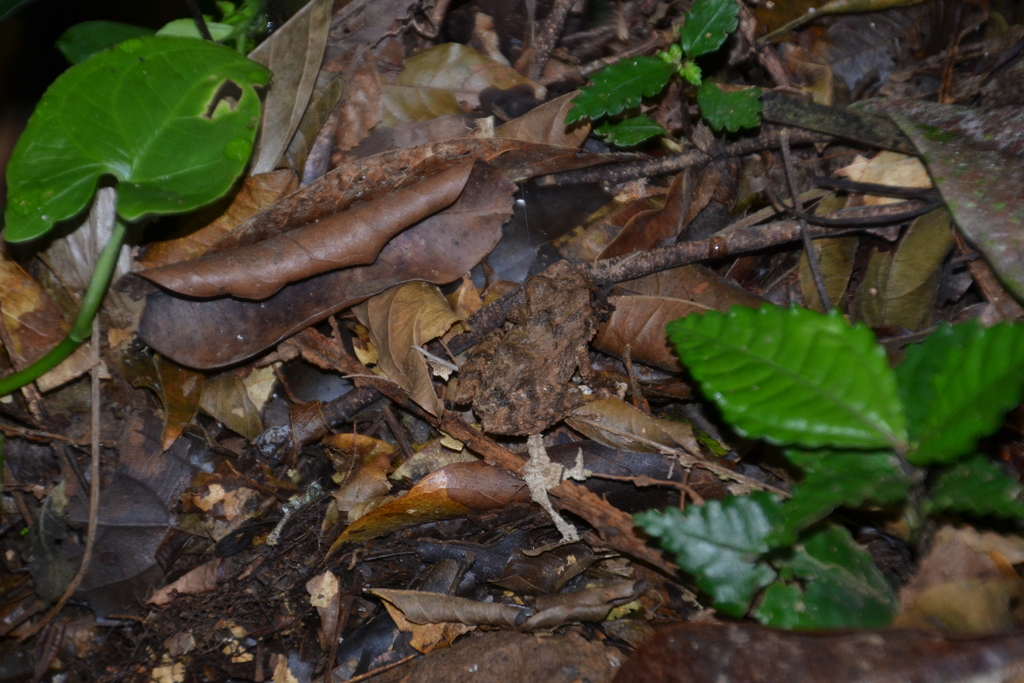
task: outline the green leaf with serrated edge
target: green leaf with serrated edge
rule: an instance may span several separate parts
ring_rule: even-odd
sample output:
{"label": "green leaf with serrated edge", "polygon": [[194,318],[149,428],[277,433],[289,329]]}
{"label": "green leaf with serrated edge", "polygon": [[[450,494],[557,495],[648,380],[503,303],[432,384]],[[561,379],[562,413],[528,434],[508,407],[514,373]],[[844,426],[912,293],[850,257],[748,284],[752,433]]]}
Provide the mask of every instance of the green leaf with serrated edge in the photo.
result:
{"label": "green leaf with serrated edge", "polygon": [[879,628],[889,625],[899,606],[887,580],[875,566],[869,554],[854,541],[845,528],[832,527],[814,534],[787,556],[773,561],[779,568],[789,568],[801,583],[795,585],[778,582],[767,588],[753,615],[765,625],[789,629]]}
{"label": "green leaf with serrated edge", "polygon": [[129,39],[154,34],[153,29],[112,21],[88,21],[71,26],[56,40],[56,46],[70,63],[77,64],[84,61],[93,54]]}
{"label": "green leaf with serrated edge", "polygon": [[804,479],[793,488],[791,497],[781,504],[783,521],[769,538],[769,543],[774,547],[793,545],[801,530],[825,518],[837,507],[857,508],[869,501],[879,504],[885,504],[901,500],[906,497],[913,482],[901,466],[900,460],[891,452],[859,452],[826,450],[813,452],[788,450],[785,457],[804,471]]}
{"label": "green leaf with serrated edge", "polygon": [[260,101],[252,86],[267,84],[271,72],[226,47],[208,41],[156,36],[132,39],[68,69],[49,88],[32,115],[13,152],[7,171],[8,191],[5,239],[16,243],[46,234],[56,222],[75,216],[88,204],[101,177],[112,174],[118,181],[118,214],[129,222],[145,215],[188,212],[223,195],[242,171],[250,155],[260,115]]}
{"label": "green leaf with serrated edge", "polygon": [[874,335],[865,325],[850,326],[836,310],[824,315],[801,308],[784,309],[768,304],[756,310],[735,305],[727,314],[713,311],[676,320],[668,325],[668,335],[685,366],[700,383],[706,395],[717,403],[726,419],[741,435],[764,439],[777,444],[807,447],[865,448],[902,447],[906,440],[905,420],[894,377],[883,348],[875,343]]}
{"label": "green leaf with serrated edge", "polygon": [[895,369],[902,400],[906,408],[911,445],[908,460],[917,465],[950,462],[972,451],[979,437],[992,433],[999,427],[1004,413],[1019,403],[1024,395],[1024,325],[1003,323],[985,330],[973,321],[956,326],[942,325],[922,343],[908,347],[903,363]]}
{"label": "green leaf with serrated edge", "polygon": [[762,91],[757,86],[729,92],[725,91],[710,81],[705,80],[698,89],[697,100],[702,116],[714,130],[719,131],[724,128],[732,132],[745,128],[757,127],[760,123],[762,108],[761,97]]}
{"label": "green leaf with serrated edge", "polygon": [[971,514],[977,516],[990,516],[1019,519],[1024,518],[1024,505],[1020,481],[987,457],[979,454],[957,463],[938,474],[931,488],[930,496],[923,507],[928,514],[938,511],[947,511]]}
{"label": "green leaf with serrated edge", "polygon": [[764,540],[778,521],[778,505],[770,495],[758,492],[748,497],[728,497],[720,501],[710,501],[702,506],[690,506],[684,512],[676,508],[638,513],[633,519],[649,535],[659,538],[662,547],[673,554],[680,567],[695,576],[697,585],[713,598],[716,609],[736,618],[745,614],[756,592],[774,580],[775,572],[758,557],[768,549]]}
{"label": "green leaf with serrated edge", "polygon": [[606,138],[608,142],[624,147],[636,145],[651,138],[667,134],[664,128],[645,114],[612,124],[607,123],[594,129],[595,133]]}
{"label": "green leaf with serrated edge", "polygon": [[589,118],[593,120],[605,115],[616,115],[625,109],[638,106],[642,98],[656,95],[662,91],[676,70],[676,66],[656,57],[640,56],[623,60],[592,75],[592,85],[581,87],[581,93],[573,101],[574,106],[566,117],[566,125],[582,118]]}
{"label": "green leaf with serrated edge", "polygon": [[735,0],[696,0],[686,18],[686,23],[680,30],[680,43],[686,56],[692,58],[718,49],[724,42],[730,33],[736,30],[738,23],[737,17],[738,7]]}

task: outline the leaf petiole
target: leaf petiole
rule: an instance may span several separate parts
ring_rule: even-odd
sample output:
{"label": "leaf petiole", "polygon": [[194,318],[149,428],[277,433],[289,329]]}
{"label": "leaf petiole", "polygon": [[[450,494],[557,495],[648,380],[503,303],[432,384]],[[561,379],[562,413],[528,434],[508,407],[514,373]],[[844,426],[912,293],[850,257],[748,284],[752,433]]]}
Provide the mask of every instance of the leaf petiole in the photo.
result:
{"label": "leaf petiole", "polygon": [[83,300],[82,306],[71,329],[65,338],[54,347],[45,355],[26,368],[9,376],[0,378],[0,396],[4,396],[30,383],[52,369],[70,355],[86,340],[91,336],[92,322],[103,301],[126,236],[127,227],[121,220],[116,219],[111,235],[99,256]]}

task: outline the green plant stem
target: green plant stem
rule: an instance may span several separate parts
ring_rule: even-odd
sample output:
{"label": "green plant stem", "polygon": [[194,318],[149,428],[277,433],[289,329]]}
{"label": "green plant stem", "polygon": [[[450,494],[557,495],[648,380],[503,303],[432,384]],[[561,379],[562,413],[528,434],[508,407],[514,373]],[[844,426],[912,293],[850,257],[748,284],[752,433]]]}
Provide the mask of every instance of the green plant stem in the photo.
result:
{"label": "green plant stem", "polygon": [[96,263],[90,282],[84,296],[82,306],[71,329],[65,338],[44,356],[25,369],[0,379],[0,396],[6,395],[23,387],[53,368],[70,355],[80,344],[91,336],[92,322],[103,301],[117,262],[119,253],[124,243],[127,230],[126,225],[116,218],[114,227],[108,240]]}

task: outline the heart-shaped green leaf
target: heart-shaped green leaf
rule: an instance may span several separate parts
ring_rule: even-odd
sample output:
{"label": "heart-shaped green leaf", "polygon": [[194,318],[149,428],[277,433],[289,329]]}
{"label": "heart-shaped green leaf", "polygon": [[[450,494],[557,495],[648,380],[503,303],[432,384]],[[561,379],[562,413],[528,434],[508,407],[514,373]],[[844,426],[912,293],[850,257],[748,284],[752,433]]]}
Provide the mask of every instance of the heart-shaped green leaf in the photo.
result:
{"label": "heart-shaped green leaf", "polygon": [[8,196],[5,239],[12,242],[31,240],[48,232],[55,223],[78,214],[90,200],[101,177],[110,175],[118,179],[119,215],[130,222],[145,215],[187,212],[223,195],[246,166],[260,117],[260,101],[252,86],[267,84],[271,72],[222,45],[186,38],[156,36],[131,39],[68,69],[52,84],[34,112],[13,153],[8,168]]}

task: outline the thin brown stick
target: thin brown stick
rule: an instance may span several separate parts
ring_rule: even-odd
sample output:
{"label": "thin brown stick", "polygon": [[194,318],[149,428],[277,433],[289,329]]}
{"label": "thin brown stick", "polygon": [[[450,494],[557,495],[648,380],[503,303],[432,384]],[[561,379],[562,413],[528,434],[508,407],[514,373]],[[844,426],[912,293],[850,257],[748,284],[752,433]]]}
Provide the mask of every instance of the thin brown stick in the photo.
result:
{"label": "thin brown stick", "polygon": [[[647,160],[622,164],[613,164],[554,174],[540,178],[537,182],[542,186],[567,185],[600,182],[616,184],[639,178],[675,173],[688,167],[702,165],[722,156],[739,156],[766,149],[778,147],[782,129],[772,126],[763,126],[761,132],[756,136],[725,145],[720,153],[713,157],[699,150]],[[804,144],[830,141],[832,137],[812,131],[796,130],[789,133],[791,143]]]}
{"label": "thin brown stick", "polygon": [[547,87],[563,83],[581,83],[590,75],[614,63],[656,50],[662,49],[673,42],[674,38],[668,38],[664,33],[657,31],[646,40],[613,56],[596,60],[571,71],[546,79],[541,79],[540,83]]}
{"label": "thin brown stick", "polygon": [[91,469],[89,512],[86,542],[80,565],[76,574],[54,607],[21,638],[23,640],[34,635],[47,625],[60,611],[77,589],[88,572],[97,535],[98,517],[100,503],[101,453],[100,432],[101,426],[100,413],[101,383],[100,350],[101,341],[99,317],[93,319],[91,345],[93,366],[90,372],[91,382]]}
{"label": "thin brown stick", "polygon": [[576,0],[555,0],[555,1],[536,36],[535,41],[530,45],[531,51],[526,76],[532,80],[538,80],[563,30],[569,12]]}
{"label": "thin brown stick", "polygon": [[[804,249],[816,288],[822,305],[825,310],[831,309],[831,303],[820,268],[818,255],[813,246],[806,221],[800,217],[799,222]],[[802,212],[803,206],[796,180],[788,138],[787,132],[783,131],[780,137],[780,149],[782,154],[784,171],[789,189],[791,200],[795,209]]]}

